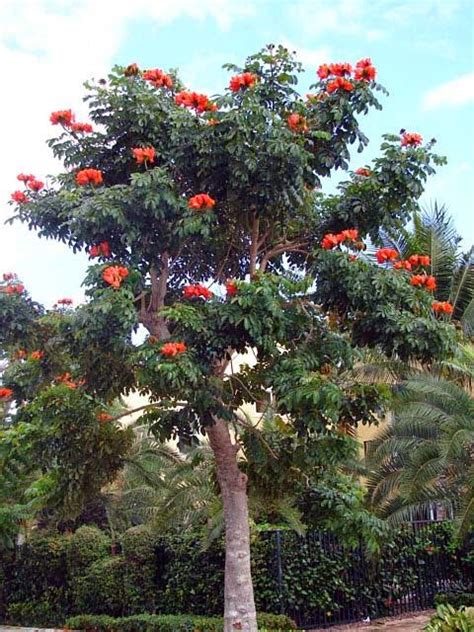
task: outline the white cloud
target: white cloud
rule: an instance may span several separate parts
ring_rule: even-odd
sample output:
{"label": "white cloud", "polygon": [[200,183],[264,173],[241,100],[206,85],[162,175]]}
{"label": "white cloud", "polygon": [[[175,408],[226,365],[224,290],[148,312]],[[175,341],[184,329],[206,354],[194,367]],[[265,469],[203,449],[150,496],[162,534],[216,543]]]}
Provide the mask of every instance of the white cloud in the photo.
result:
{"label": "white cloud", "polygon": [[309,71],[310,69],[317,68],[320,64],[327,63],[331,60],[331,52],[330,48],[326,46],[318,48],[307,48],[296,45],[288,40],[283,39],[282,44],[291,51],[295,51],[296,53],[297,60],[301,62],[306,70]]}
{"label": "white cloud", "polygon": [[474,73],[468,73],[440,85],[427,92],[424,96],[422,102],[422,106],[425,111],[435,109],[441,107],[445,107],[465,105],[474,101]]}
{"label": "white cloud", "polygon": [[[49,122],[50,111],[72,107],[80,118],[87,113],[81,102],[83,93],[82,82],[92,76],[100,77],[108,70],[125,36],[130,20],[145,19],[159,26],[166,25],[181,17],[187,17],[199,22],[210,17],[221,30],[228,30],[235,20],[253,15],[253,4],[248,0],[237,2],[230,0],[117,0],[113,2],[92,0],[0,0],[0,58],[2,62],[2,86],[9,86],[3,92],[1,104],[2,148],[0,160],[0,271],[13,269],[19,272],[28,286],[32,286],[39,299],[54,302],[59,295],[68,295],[71,291],[68,282],[78,287],[85,264],[84,257],[75,257],[62,245],[44,241],[17,224],[5,227],[2,222],[13,213],[7,204],[11,191],[19,186],[15,176],[22,171],[34,173],[40,180],[59,169],[44,141],[55,133]],[[48,277],[48,284],[40,281]]]}

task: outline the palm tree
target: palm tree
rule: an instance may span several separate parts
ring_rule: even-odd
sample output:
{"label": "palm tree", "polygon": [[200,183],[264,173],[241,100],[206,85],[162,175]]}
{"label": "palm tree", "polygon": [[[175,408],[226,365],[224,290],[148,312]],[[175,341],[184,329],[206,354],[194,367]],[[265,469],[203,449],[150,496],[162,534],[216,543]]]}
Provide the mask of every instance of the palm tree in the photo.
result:
{"label": "palm tree", "polygon": [[400,386],[394,404],[394,414],[392,420],[369,445],[367,464],[371,472],[367,482],[372,506],[380,516],[395,524],[413,519],[435,505],[442,507],[457,520],[460,533],[466,533],[474,519],[474,401],[470,392],[470,383],[474,374],[473,351],[471,346],[462,359],[438,366],[431,373],[423,372],[415,374]]}
{"label": "palm tree", "polygon": [[386,245],[397,249],[405,259],[414,254],[428,254],[431,259],[430,273],[437,278],[437,287],[434,294],[436,300],[443,301],[449,301],[454,307],[452,318],[460,323],[466,335],[474,336],[474,247],[470,247],[465,253],[459,250],[461,239],[454,226],[453,218],[449,214],[446,207],[435,202],[432,206],[419,212],[415,212],[412,219],[412,225],[407,228],[401,228],[396,236],[384,235],[384,241]]}

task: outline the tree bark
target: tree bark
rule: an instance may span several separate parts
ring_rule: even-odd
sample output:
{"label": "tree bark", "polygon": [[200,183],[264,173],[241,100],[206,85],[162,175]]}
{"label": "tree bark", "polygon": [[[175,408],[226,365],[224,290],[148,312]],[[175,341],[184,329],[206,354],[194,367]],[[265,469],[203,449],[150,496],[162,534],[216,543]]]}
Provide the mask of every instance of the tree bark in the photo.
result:
{"label": "tree bark", "polygon": [[224,620],[224,632],[234,632],[239,629],[248,632],[257,632],[256,613],[254,600],[250,561],[250,540],[247,493],[247,476],[239,470],[237,462],[238,446],[231,441],[228,424],[217,418],[213,425],[206,428],[212,450],[216,459],[217,475],[223,500],[226,544],[224,597],[225,601]]}

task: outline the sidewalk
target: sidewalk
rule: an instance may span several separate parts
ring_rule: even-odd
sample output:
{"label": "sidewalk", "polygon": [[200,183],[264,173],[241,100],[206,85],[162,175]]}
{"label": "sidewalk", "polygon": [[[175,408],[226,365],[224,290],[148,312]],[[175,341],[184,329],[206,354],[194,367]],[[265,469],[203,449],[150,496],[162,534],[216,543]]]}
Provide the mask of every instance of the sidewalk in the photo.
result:
{"label": "sidewalk", "polygon": [[[377,630],[391,632],[420,632],[429,621],[435,610],[428,610],[430,611],[419,612],[415,614],[376,620],[368,624],[360,623],[355,623],[347,625],[330,627],[325,629],[324,632],[348,632],[354,630],[361,632],[371,631],[373,632]],[[309,632],[322,632],[322,629],[314,629]]]}

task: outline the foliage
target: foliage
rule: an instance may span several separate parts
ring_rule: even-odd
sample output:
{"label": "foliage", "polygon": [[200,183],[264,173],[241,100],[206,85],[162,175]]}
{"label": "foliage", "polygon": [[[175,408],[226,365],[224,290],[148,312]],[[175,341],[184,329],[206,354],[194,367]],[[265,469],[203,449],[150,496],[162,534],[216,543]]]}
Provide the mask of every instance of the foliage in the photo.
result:
{"label": "foliage", "polygon": [[[222,620],[216,617],[211,617],[183,615],[149,615],[146,614],[120,618],[114,618],[106,616],[86,615],[80,615],[67,619],[66,626],[71,629],[83,630],[87,632],[134,632],[138,629],[148,632],[219,632],[222,628]],[[294,621],[282,615],[270,615],[261,613],[257,615],[257,621],[260,630],[273,630],[277,632],[287,632],[296,628]]]}
{"label": "foliage", "polygon": [[474,592],[442,592],[435,595],[435,605],[444,605],[449,604],[456,608],[463,606],[467,607],[472,606],[474,607]]}
{"label": "foliage", "polygon": [[470,632],[472,629],[473,619],[469,617],[463,608],[457,610],[448,604],[449,605],[438,605],[436,609],[436,614],[431,619],[429,624],[424,627],[425,632]]}

